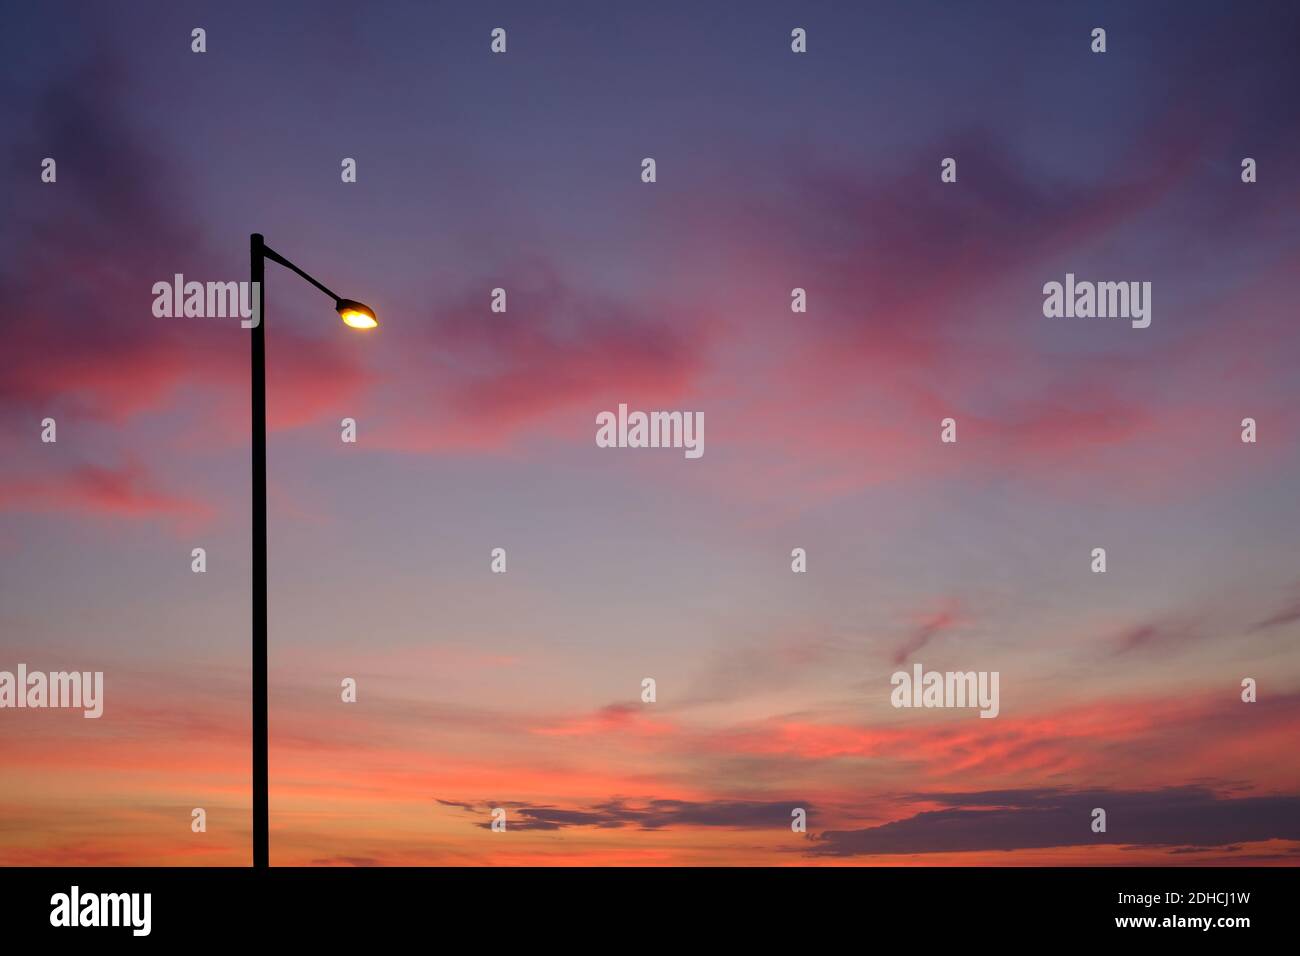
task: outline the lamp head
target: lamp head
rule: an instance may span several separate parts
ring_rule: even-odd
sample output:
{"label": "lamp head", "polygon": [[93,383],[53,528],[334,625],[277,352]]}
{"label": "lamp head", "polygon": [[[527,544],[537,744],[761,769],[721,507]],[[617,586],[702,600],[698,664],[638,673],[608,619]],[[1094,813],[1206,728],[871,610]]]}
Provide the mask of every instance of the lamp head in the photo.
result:
{"label": "lamp head", "polygon": [[336,303],[336,309],[344,323],[352,328],[364,330],[376,328],[378,324],[374,311],[362,303],[348,299],[339,299]]}

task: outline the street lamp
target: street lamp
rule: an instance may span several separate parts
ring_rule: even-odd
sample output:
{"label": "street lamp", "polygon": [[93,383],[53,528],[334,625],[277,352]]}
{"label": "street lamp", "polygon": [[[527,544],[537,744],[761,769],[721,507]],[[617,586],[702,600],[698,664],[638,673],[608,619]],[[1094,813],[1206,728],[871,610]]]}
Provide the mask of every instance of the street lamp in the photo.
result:
{"label": "street lamp", "polygon": [[370,329],[378,326],[375,312],[362,303],[339,297],[320,282],[266,245],[262,234],[251,234],[250,239],[251,278],[257,299],[257,322],[251,328],[252,519],[253,591],[252,651],[253,864],[256,869],[269,866],[268,721],[266,461],[265,329],[264,282],[265,261],[269,259],[289,269],[332,298],[342,321],[354,329]]}

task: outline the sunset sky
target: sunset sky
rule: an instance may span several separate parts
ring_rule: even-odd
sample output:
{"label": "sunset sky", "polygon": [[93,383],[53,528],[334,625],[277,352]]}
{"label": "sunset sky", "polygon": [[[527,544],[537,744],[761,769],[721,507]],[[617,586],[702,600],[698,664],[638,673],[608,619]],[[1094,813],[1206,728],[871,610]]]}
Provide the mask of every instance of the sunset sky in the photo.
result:
{"label": "sunset sky", "polygon": [[[321,294],[279,266],[267,265],[272,865],[857,865],[1294,863],[1300,861],[1300,373],[1300,56],[1300,9],[1290,3],[170,3],[34,4],[5,12],[0,247],[0,669],[104,671],[104,717],[67,710],[0,710],[0,865],[248,865],[251,860],[249,342],[236,319],[154,317],[154,282],[247,280],[250,232],[379,315],[375,334],[348,331]],[[892,708],[890,674],[912,668],[1000,672],[1000,714]],[[706,452],[597,448],[595,415],[618,408],[703,411]],[[1152,321],[1044,318],[1042,286],[1065,278],[1152,282]],[[492,28],[508,30],[508,53],[489,52]],[[792,28],[808,30],[808,54],[790,52]],[[940,183],[942,158],[957,158],[958,182]],[[939,443],[944,417],[957,419],[958,443]],[[508,290],[507,313],[489,311],[492,288]],[[791,313],[792,288],[807,289],[808,313]],[[357,159],[358,182],[340,182],[342,158]],[[1092,548],[1107,548],[1107,573],[1091,573]],[[357,420],[357,444],[340,442],[342,418]],[[1258,183],[1241,182],[1242,158],[1258,161]],[[1107,53],[1088,49],[1096,26],[1108,29]],[[1242,418],[1257,419],[1258,442],[1240,441]],[[1242,678],[1258,680],[1258,702],[1241,702]],[[1090,831],[1092,808],[1107,809],[1108,832]],[[57,159],[57,183],[40,181],[42,158]],[[807,549],[808,573],[791,573],[794,547]],[[357,703],[339,699],[343,677],[358,681]],[[192,28],[206,29],[207,53],[190,52]],[[495,547],[507,549],[508,573],[490,572]],[[791,832],[794,807],[807,809],[808,833]],[[494,807],[507,809],[507,832],[489,830]],[[57,443],[41,443],[43,418],[57,420]],[[657,182],[641,182],[642,158],[656,158]]]}

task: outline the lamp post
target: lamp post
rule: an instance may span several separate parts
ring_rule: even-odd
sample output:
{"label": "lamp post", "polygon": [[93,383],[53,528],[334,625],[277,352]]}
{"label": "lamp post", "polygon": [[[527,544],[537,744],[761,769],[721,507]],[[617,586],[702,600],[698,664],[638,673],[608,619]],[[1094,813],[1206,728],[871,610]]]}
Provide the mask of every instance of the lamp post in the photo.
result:
{"label": "lamp post", "polygon": [[268,708],[266,467],[265,329],[264,284],[265,261],[269,259],[289,269],[332,298],[343,322],[354,329],[370,329],[378,326],[374,311],[359,302],[339,297],[320,282],[266,245],[262,234],[252,234],[250,238],[251,282],[257,298],[257,323],[251,327],[252,523],[252,716],[253,864],[256,869],[269,867]]}

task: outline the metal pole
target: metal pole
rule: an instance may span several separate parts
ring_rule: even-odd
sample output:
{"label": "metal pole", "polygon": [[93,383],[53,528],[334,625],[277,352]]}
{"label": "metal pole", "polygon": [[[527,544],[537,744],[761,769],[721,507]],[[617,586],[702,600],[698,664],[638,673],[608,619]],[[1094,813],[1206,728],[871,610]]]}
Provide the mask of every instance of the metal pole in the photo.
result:
{"label": "metal pole", "polygon": [[264,242],[262,234],[252,234],[250,238],[251,278],[257,299],[258,324],[250,330],[251,340],[252,571],[252,751],[253,867],[266,869],[269,865],[268,731],[267,582],[266,420],[264,275],[265,269]]}

